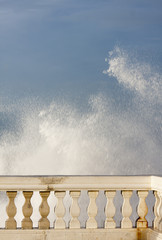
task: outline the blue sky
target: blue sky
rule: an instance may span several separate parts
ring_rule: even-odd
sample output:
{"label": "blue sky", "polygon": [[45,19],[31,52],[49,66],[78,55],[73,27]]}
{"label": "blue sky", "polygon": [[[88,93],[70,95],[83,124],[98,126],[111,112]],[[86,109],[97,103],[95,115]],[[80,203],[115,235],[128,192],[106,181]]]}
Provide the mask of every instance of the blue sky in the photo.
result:
{"label": "blue sky", "polygon": [[102,91],[113,92],[116,86],[114,81],[109,81],[107,76],[102,73],[107,66],[104,60],[108,53],[117,45],[121,46],[122,48],[137,52],[138,56],[149,58],[153,58],[153,62],[158,63],[161,67],[162,53],[162,0],[122,0],[37,0],[0,0],[0,95],[10,98],[16,97],[19,98],[32,96],[52,98],[58,95],[63,96],[69,95],[73,97],[91,94]]}

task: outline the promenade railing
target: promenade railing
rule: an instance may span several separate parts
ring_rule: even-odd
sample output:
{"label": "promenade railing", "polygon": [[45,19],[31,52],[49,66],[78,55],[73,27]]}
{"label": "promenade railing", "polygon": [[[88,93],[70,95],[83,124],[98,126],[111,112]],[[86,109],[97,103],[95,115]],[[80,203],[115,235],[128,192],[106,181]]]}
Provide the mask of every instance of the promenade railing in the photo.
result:
{"label": "promenade railing", "polygon": [[[37,228],[37,230],[46,230],[50,229],[50,231],[69,229],[82,230],[83,228],[88,229],[97,229],[102,228],[106,230],[118,229],[126,229],[127,231],[131,229],[142,230],[148,229],[148,221],[147,217],[148,211],[152,212],[153,220],[149,227],[159,235],[157,236],[162,236],[162,177],[150,176],[16,176],[0,176],[0,191],[6,192],[8,199],[6,202],[6,208],[7,218],[5,221],[4,229],[12,230],[18,228],[16,219],[17,207],[15,203],[15,199],[22,191],[24,198],[24,202],[22,208],[22,216],[20,230]],[[39,211],[40,216],[38,222],[33,224],[32,218],[33,208],[31,200],[34,192],[39,192],[41,199],[41,203],[35,206]],[[85,210],[84,202],[81,204],[82,193],[87,194],[88,201],[87,210],[87,219],[84,228],[79,220],[83,207]],[[120,212],[117,214],[121,215],[121,220],[118,227],[116,223],[116,214],[117,207],[114,201],[117,195],[122,199],[121,208]],[[96,217],[102,207],[104,214],[103,226],[98,226],[97,217]],[[146,200],[149,194],[152,194],[152,208],[150,210]],[[105,201],[105,206],[98,206],[101,204],[103,205],[103,201],[99,201],[96,205],[96,200],[101,193]],[[51,208],[48,200],[49,196],[56,203],[54,207]],[[68,209],[66,206],[65,195],[69,197],[70,201],[70,205]],[[54,220],[52,224],[48,216],[54,214]],[[67,210],[70,217],[68,223],[65,217]],[[136,214],[135,224],[132,220],[132,214]],[[134,195],[137,203],[135,203],[131,200]]]}

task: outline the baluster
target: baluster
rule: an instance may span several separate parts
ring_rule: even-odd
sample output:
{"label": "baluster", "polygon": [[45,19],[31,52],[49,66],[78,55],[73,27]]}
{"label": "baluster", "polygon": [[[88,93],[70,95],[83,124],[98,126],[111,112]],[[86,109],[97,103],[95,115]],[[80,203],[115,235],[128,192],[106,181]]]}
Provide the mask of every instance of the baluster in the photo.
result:
{"label": "baluster", "polygon": [[115,198],[116,191],[110,190],[109,191],[105,191],[106,199],[107,197],[107,202],[105,210],[106,219],[105,222],[105,228],[115,228],[116,226],[116,224],[113,218],[115,214],[116,210],[113,202],[114,196]]}
{"label": "baluster", "polygon": [[160,198],[159,211],[159,219],[158,230],[161,231],[162,231],[162,192],[158,192],[159,198]]}
{"label": "baluster", "polygon": [[132,208],[130,204],[130,198],[132,195],[132,191],[128,190],[123,190],[122,193],[124,199],[122,208],[122,212],[123,218],[121,224],[121,228],[132,228],[132,223],[130,219],[130,217],[132,213]]}
{"label": "baluster", "polygon": [[156,200],[154,208],[155,219],[154,220],[154,228],[157,229],[158,229],[159,222],[160,218],[159,220],[159,214],[160,200],[159,193],[156,191],[154,191],[154,193]]}
{"label": "baluster", "polygon": [[24,218],[21,223],[22,225],[22,229],[32,229],[33,225],[31,218],[30,218],[33,212],[33,208],[30,201],[33,194],[33,192],[31,191],[23,191],[24,199],[25,197],[25,202],[22,209],[23,211]]}
{"label": "baluster", "polygon": [[42,202],[39,208],[39,213],[40,211],[41,218],[38,223],[39,227],[39,229],[49,229],[50,227],[50,223],[47,217],[49,213],[50,209],[48,204],[47,199],[49,197],[50,191],[41,191],[39,192],[41,197],[42,197]]}
{"label": "baluster", "polygon": [[139,217],[139,219],[137,221],[137,228],[146,228],[148,227],[148,223],[145,217],[147,215],[148,209],[147,205],[146,204],[145,200],[148,194],[148,191],[139,190],[138,192],[139,200],[139,204],[137,210]]}
{"label": "baluster", "polygon": [[97,210],[96,199],[98,195],[98,191],[88,191],[89,199],[90,197],[90,202],[88,208],[88,217],[89,217],[86,223],[86,228],[97,228],[97,223],[95,219],[95,218],[97,214]]}
{"label": "baluster", "polygon": [[17,191],[8,191],[6,192],[9,199],[9,202],[6,208],[6,211],[9,218],[6,220],[5,225],[6,229],[16,229],[17,225],[16,220],[15,221],[14,217],[16,214],[17,210],[15,205],[14,200],[17,194]]}
{"label": "baluster", "polygon": [[65,196],[66,192],[64,191],[56,191],[55,194],[56,198],[57,196],[58,201],[55,209],[55,213],[57,217],[55,223],[55,228],[60,229],[64,229],[65,227],[65,222],[63,218],[65,214],[65,208],[63,203],[63,199]]}
{"label": "baluster", "polygon": [[70,209],[70,213],[72,217],[72,218],[70,222],[70,228],[80,228],[80,223],[78,219],[78,218],[80,214],[80,208],[78,204],[78,200],[80,196],[80,191],[72,191],[71,190],[70,195],[72,198],[72,204]]}

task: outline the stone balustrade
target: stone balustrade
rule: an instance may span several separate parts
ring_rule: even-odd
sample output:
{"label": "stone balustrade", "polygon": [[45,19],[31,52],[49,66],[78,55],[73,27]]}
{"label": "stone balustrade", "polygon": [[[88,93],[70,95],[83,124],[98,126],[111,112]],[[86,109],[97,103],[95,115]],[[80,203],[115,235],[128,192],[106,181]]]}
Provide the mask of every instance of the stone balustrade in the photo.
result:
{"label": "stone balustrade", "polygon": [[[34,239],[38,240],[49,239],[75,239],[80,240],[92,238],[99,239],[135,239],[147,239],[151,240],[156,239],[162,239],[162,177],[148,176],[54,176],[31,177],[27,176],[15,177],[8,177],[0,176],[0,191],[5,191],[8,198],[8,204],[6,201],[6,212],[8,217],[5,221],[5,229],[0,229],[0,239]],[[36,206],[39,211],[39,219],[37,223],[37,228],[33,227],[32,215],[34,210],[31,202],[33,195],[38,190],[41,198],[41,203]],[[21,228],[18,229],[16,219],[17,207],[15,203],[15,199],[21,191],[23,193],[24,201],[22,208],[23,217],[21,220]],[[105,216],[102,228],[98,226],[97,217],[99,205],[96,200],[102,191],[104,193],[105,203],[103,216]],[[83,191],[87,192],[88,203],[87,208],[87,218],[84,229],[82,226],[79,217],[82,212],[83,203],[79,205],[79,200],[82,196]],[[117,227],[115,216],[117,211],[117,207],[114,201],[118,193],[122,199],[120,215],[122,214],[120,226]],[[57,201],[54,209],[51,209],[48,199],[51,194]],[[148,220],[147,218],[148,210],[154,214],[153,223],[148,228]],[[153,204],[150,210],[146,200],[150,192],[154,198]],[[55,220],[51,228],[51,222],[48,216],[51,211],[55,216]],[[67,194],[71,201],[69,209],[66,208],[66,203],[64,200]],[[65,215],[67,211],[71,217],[66,225]],[[137,208],[135,208],[135,203],[130,199],[136,195],[137,200]],[[134,226],[131,216],[136,213],[137,217]]]}

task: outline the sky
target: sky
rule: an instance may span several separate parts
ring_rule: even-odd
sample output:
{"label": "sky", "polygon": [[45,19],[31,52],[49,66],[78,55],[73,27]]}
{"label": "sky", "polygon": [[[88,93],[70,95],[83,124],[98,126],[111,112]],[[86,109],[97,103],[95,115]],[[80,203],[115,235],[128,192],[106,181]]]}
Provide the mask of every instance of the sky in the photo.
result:
{"label": "sky", "polygon": [[61,0],[0,0],[0,93],[1,97],[12,99],[16,98],[37,97],[45,99],[51,99],[56,96],[69,97],[74,99],[87,96],[101,91],[102,92],[112,93],[116,86],[114,81],[109,81],[107,76],[103,74],[103,70],[107,67],[105,60],[109,51],[113,50],[115,46],[119,46],[127,50],[132,51],[141,58],[145,55],[145,60],[158,65],[160,68],[162,61],[162,4],[161,0],[130,0]]}

